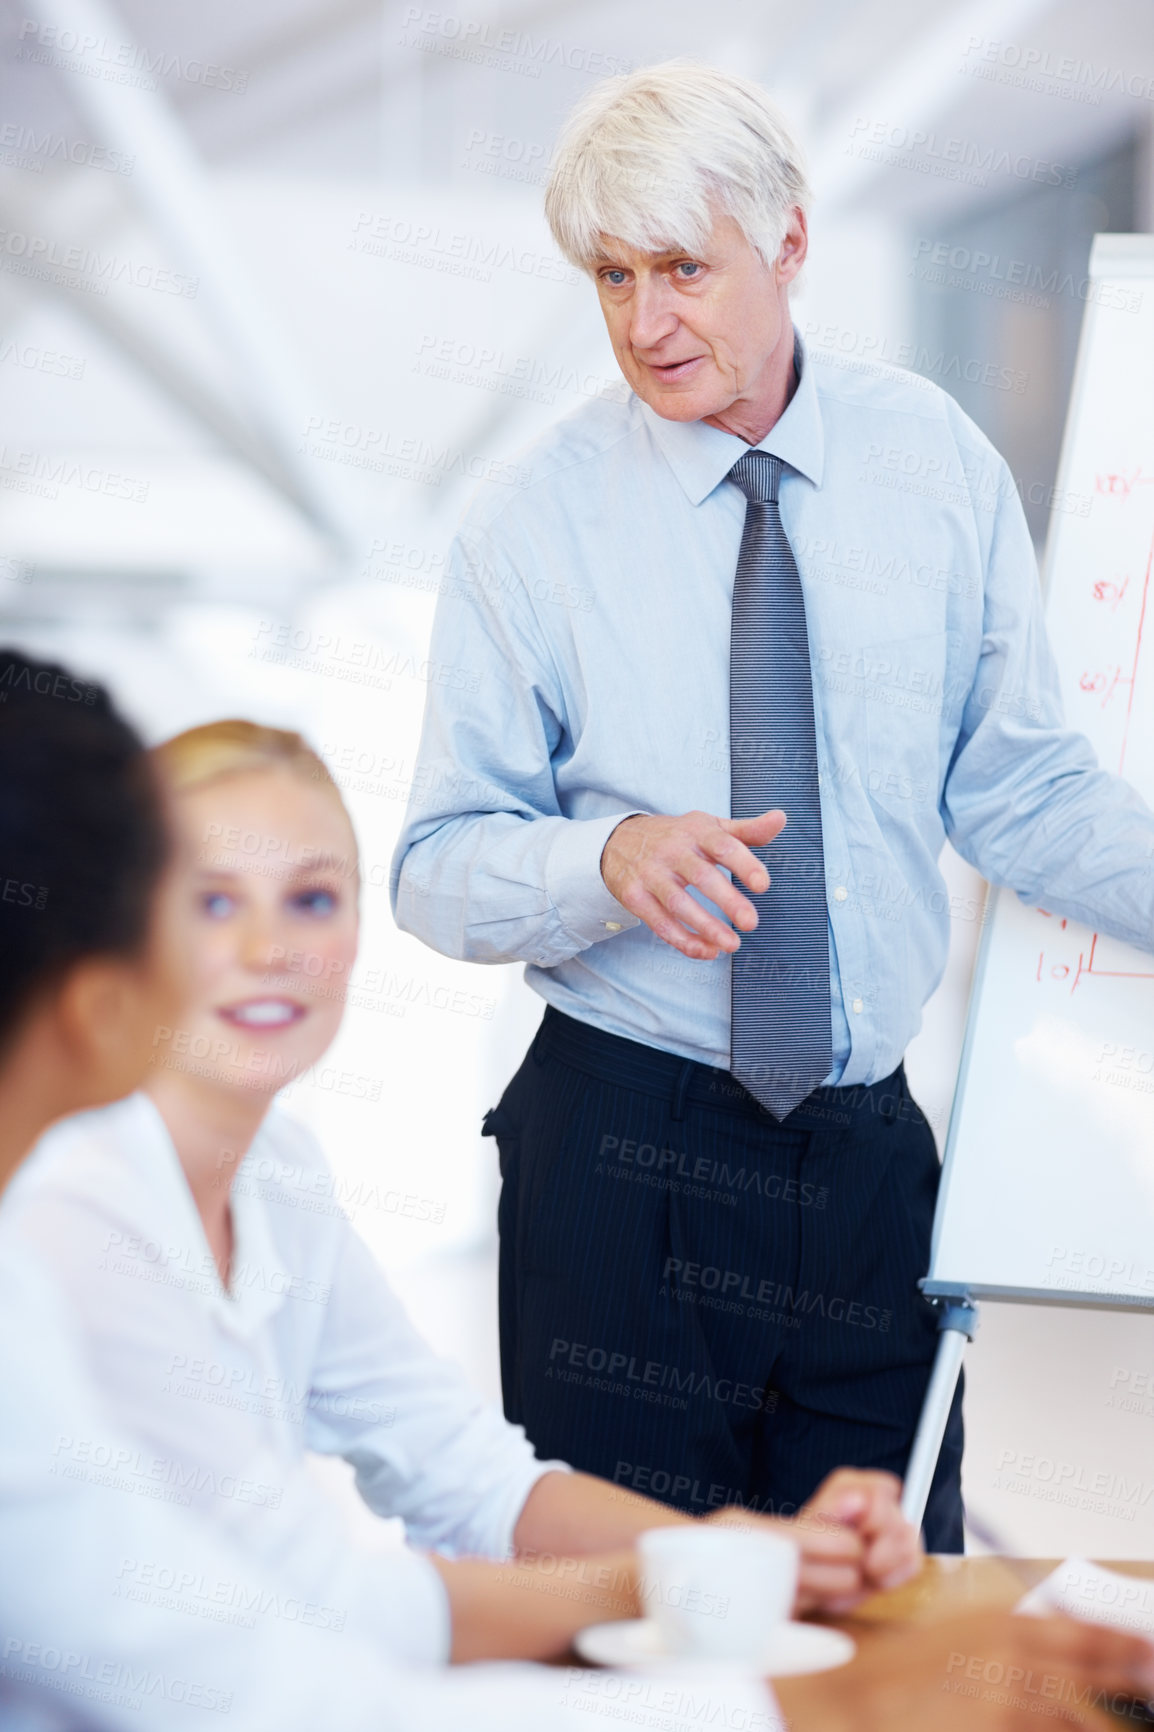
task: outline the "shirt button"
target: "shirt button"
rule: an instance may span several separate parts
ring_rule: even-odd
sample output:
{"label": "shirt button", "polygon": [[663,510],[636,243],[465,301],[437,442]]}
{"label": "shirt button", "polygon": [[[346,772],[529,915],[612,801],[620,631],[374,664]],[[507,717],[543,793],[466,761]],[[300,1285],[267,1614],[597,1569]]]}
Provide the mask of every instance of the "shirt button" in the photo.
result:
{"label": "shirt button", "polygon": [[848,896],[848,891],[845,886],[839,885],[834,889],[834,899],[838,902],[844,902]]}
{"label": "shirt button", "polygon": [[610,932],[618,932],[622,930],[622,924],[615,921],[605,921],[605,929]]}
{"label": "shirt button", "polygon": [[852,1003],[852,1009],[855,1014],[861,1014],[864,1009],[864,1002],[860,997],[854,999]]}

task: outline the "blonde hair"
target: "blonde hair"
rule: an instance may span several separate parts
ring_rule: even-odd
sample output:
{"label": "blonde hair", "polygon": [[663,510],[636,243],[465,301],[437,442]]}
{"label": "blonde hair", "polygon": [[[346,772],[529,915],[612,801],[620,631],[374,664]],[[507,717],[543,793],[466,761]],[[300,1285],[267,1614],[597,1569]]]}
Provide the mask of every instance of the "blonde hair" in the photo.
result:
{"label": "blonde hair", "polygon": [[758,85],[738,75],[698,62],[672,61],[604,80],[587,94],[567,119],[554,155],[545,196],[545,214],[561,253],[579,268],[591,270],[602,255],[601,236],[614,237],[643,252],[682,248],[693,254],[704,249],[717,210],[734,219],[750,245],[770,267],[778,254],[793,207],[807,208],[809,190],[800,150],[782,113]]}
{"label": "blonde hair", "polygon": [[325,763],[299,733],[235,718],[225,719],[184,730],[154,748],[153,754],[169,786],[178,795],[239,775],[287,769],[299,779],[332,794],[347,822],[353,841],[351,868],[355,876],[359,871],[354,827],[339,787]]}

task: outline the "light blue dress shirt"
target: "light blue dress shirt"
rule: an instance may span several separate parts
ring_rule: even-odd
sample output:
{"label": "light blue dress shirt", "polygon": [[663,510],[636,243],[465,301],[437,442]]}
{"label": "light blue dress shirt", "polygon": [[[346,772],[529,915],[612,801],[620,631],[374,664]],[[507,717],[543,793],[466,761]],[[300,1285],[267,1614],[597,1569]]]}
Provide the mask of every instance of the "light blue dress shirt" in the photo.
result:
{"label": "light blue dress shirt", "polygon": [[[706,424],[669,422],[635,398],[583,405],[522,454],[531,476],[526,486],[486,485],[470,505],[452,549],[432,637],[434,668],[410,804],[393,867],[397,923],[441,952],[480,962],[527,961],[526,981],[557,1009],[604,1030],[719,1067],[729,1065],[730,961],[692,962],[661,942],[613,899],[599,873],[601,850],[617,822],[632,812],[730,814],[729,659],[732,591],[746,502],[726,475],[747,444]],[[1024,900],[1154,949],[1154,814],[1124,781],[1099,769],[1088,741],[1066,727],[1045,632],[1033,551],[1013,481],[1002,458],[947,394],[919,377],[880,367],[865,372],[800,347],[801,380],[786,410],[758,447],[784,459],[779,508],[804,586],[813,675],[829,924],[834,1084],[872,1083],[898,1065],[947,960],[951,901],[937,863],[946,838],[991,881],[1010,885]]]}

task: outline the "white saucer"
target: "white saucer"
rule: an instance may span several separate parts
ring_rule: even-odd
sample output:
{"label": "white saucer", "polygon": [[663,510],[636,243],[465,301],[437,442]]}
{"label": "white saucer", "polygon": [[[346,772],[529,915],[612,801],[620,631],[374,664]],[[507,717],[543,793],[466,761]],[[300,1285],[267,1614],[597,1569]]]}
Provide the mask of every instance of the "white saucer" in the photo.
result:
{"label": "white saucer", "polygon": [[840,1631],[817,1624],[787,1621],[769,1633],[761,1653],[754,1660],[738,1662],[667,1651],[655,1621],[647,1618],[609,1622],[585,1628],[577,1634],[574,1645],[582,1657],[597,1664],[618,1668],[660,1665],[698,1670],[706,1666],[736,1667],[774,1678],[830,1670],[846,1663],[856,1651],[854,1640]]}

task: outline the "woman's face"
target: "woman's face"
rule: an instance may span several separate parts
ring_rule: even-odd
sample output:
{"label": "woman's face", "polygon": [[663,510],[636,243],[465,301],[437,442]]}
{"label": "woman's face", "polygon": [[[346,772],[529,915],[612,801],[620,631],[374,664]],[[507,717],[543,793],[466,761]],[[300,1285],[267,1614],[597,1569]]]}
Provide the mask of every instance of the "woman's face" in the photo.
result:
{"label": "woman's face", "polygon": [[154,1069],[179,1071],[219,1087],[271,1094],[312,1066],[332,1042],[341,1020],[358,937],[356,842],[340,802],[323,782],[312,784],[297,771],[281,766],[233,775],[177,796],[174,803],[179,837],[191,859],[185,917],[192,940],[191,990],[177,1024],[159,1032],[153,1055]]}

